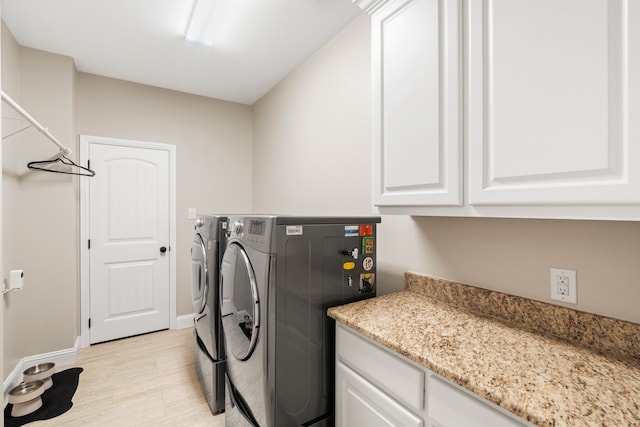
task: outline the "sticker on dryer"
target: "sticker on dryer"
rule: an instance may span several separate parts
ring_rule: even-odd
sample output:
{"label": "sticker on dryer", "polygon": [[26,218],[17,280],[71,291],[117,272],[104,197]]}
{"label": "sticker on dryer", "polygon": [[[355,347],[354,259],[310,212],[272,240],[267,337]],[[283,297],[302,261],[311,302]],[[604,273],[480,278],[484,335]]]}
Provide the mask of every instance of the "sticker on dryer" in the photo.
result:
{"label": "sticker on dryer", "polygon": [[291,226],[286,226],[286,235],[288,236],[299,235],[303,235],[303,226],[301,225],[289,225]]}
{"label": "sticker on dryer", "polygon": [[359,235],[362,236],[372,236],[373,234],[374,226],[370,224],[366,225],[360,225],[359,228]]}
{"label": "sticker on dryer", "polygon": [[362,265],[364,270],[366,271],[370,271],[373,267],[374,262],[372,257],[365,257],[363,260]]}
{"label": "sticker on dryer", "polygon": [[374,238],[372,237],[363,237],[362,240],[362,250],[363,254],[373,254],[374,252]]}
{"label": "sticker on dryer", "polygon": [[359,227],[356,225],[348,225],[344,227],[345,235],[345,237],[354,236],[358,236],[359,234]]}

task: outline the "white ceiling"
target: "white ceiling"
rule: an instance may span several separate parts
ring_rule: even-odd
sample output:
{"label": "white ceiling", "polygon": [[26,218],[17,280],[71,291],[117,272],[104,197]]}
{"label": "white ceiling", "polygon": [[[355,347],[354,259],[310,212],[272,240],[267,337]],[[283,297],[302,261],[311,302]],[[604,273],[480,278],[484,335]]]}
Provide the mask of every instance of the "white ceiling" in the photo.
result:
{"label": "white ceiling", "polygon": [[220,0],[231,2],[221,26],[216,43],[210,48],[184,43],[184,35],[194,0],[1,0],[1,16],[20,45],[72,57],[79,71],[251,105],[267,92],[299,64],[324,44],[358,15],[361,10],[349,0]]}

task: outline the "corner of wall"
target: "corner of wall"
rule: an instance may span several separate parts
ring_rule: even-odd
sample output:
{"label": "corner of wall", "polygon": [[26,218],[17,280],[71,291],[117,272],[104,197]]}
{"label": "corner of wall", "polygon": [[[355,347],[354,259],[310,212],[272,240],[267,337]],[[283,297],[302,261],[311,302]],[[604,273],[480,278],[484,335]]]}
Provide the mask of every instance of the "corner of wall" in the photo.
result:
{"label": "corner of wall", "polygon": [[73,348],[66,349],[43,354],[25,357],[20,360],[9,374],[5,377],[3,384],[3,398],[4,406],[6,406],[8,394],[11,389],[22,382],[22,374],[25,369],[43,363],[54,362],[56,367],[72,365],[76,363],[77,359],[77,354],[80,348],[80,337],[77,337]]}

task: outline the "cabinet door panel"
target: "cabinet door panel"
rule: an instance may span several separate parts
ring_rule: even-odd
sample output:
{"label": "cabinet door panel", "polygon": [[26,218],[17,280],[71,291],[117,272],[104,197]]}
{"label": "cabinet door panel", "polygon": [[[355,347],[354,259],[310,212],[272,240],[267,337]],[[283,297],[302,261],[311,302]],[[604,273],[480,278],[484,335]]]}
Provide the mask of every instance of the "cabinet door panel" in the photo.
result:
{"label": "cabinet door panel", "polygon": [[337,351],[338,358],[372,383],[394,396],[401,403],[416,411],[421,411],[424,407],[425,376],[423,371],[384,349],[354,334],[343,328],[338,328],[336,333]]}
{"label": "cabinet door panel", "polygon": [[637,24],[640,20],[640,5],[622,0],[470,0],[468,11],[468,50],[467,97],[470,182],[469,199],[470,204],[617,204],[640,203],[640,170],[636,166],[640,160],[640,122],[632,118],[638,117],[640,48]]}
{"label": "cabinet door panel", "polygon": [[459,0],[391,0],[375,13],[372,17],[374,122],[373,130],[374,150],[374,204],[379,205],[460,205],[462,201],[461,181],[460,82],[460,13]]}
{"label": "cabinet door panel", "polygon": [[424,421],[406,409],[339,361],[336,365],[336,427],[423,427]]}

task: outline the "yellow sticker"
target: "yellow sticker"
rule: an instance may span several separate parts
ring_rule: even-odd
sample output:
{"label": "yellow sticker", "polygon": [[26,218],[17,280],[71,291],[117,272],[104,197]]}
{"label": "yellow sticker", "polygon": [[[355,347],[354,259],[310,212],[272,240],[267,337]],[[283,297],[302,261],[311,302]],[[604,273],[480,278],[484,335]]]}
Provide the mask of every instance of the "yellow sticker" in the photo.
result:
{"label": "yellow sticker", "polygon": [[355,263],[353,262],[345,262],[343,265],[343,269],[346,270],[351,270],[355,268]]}

